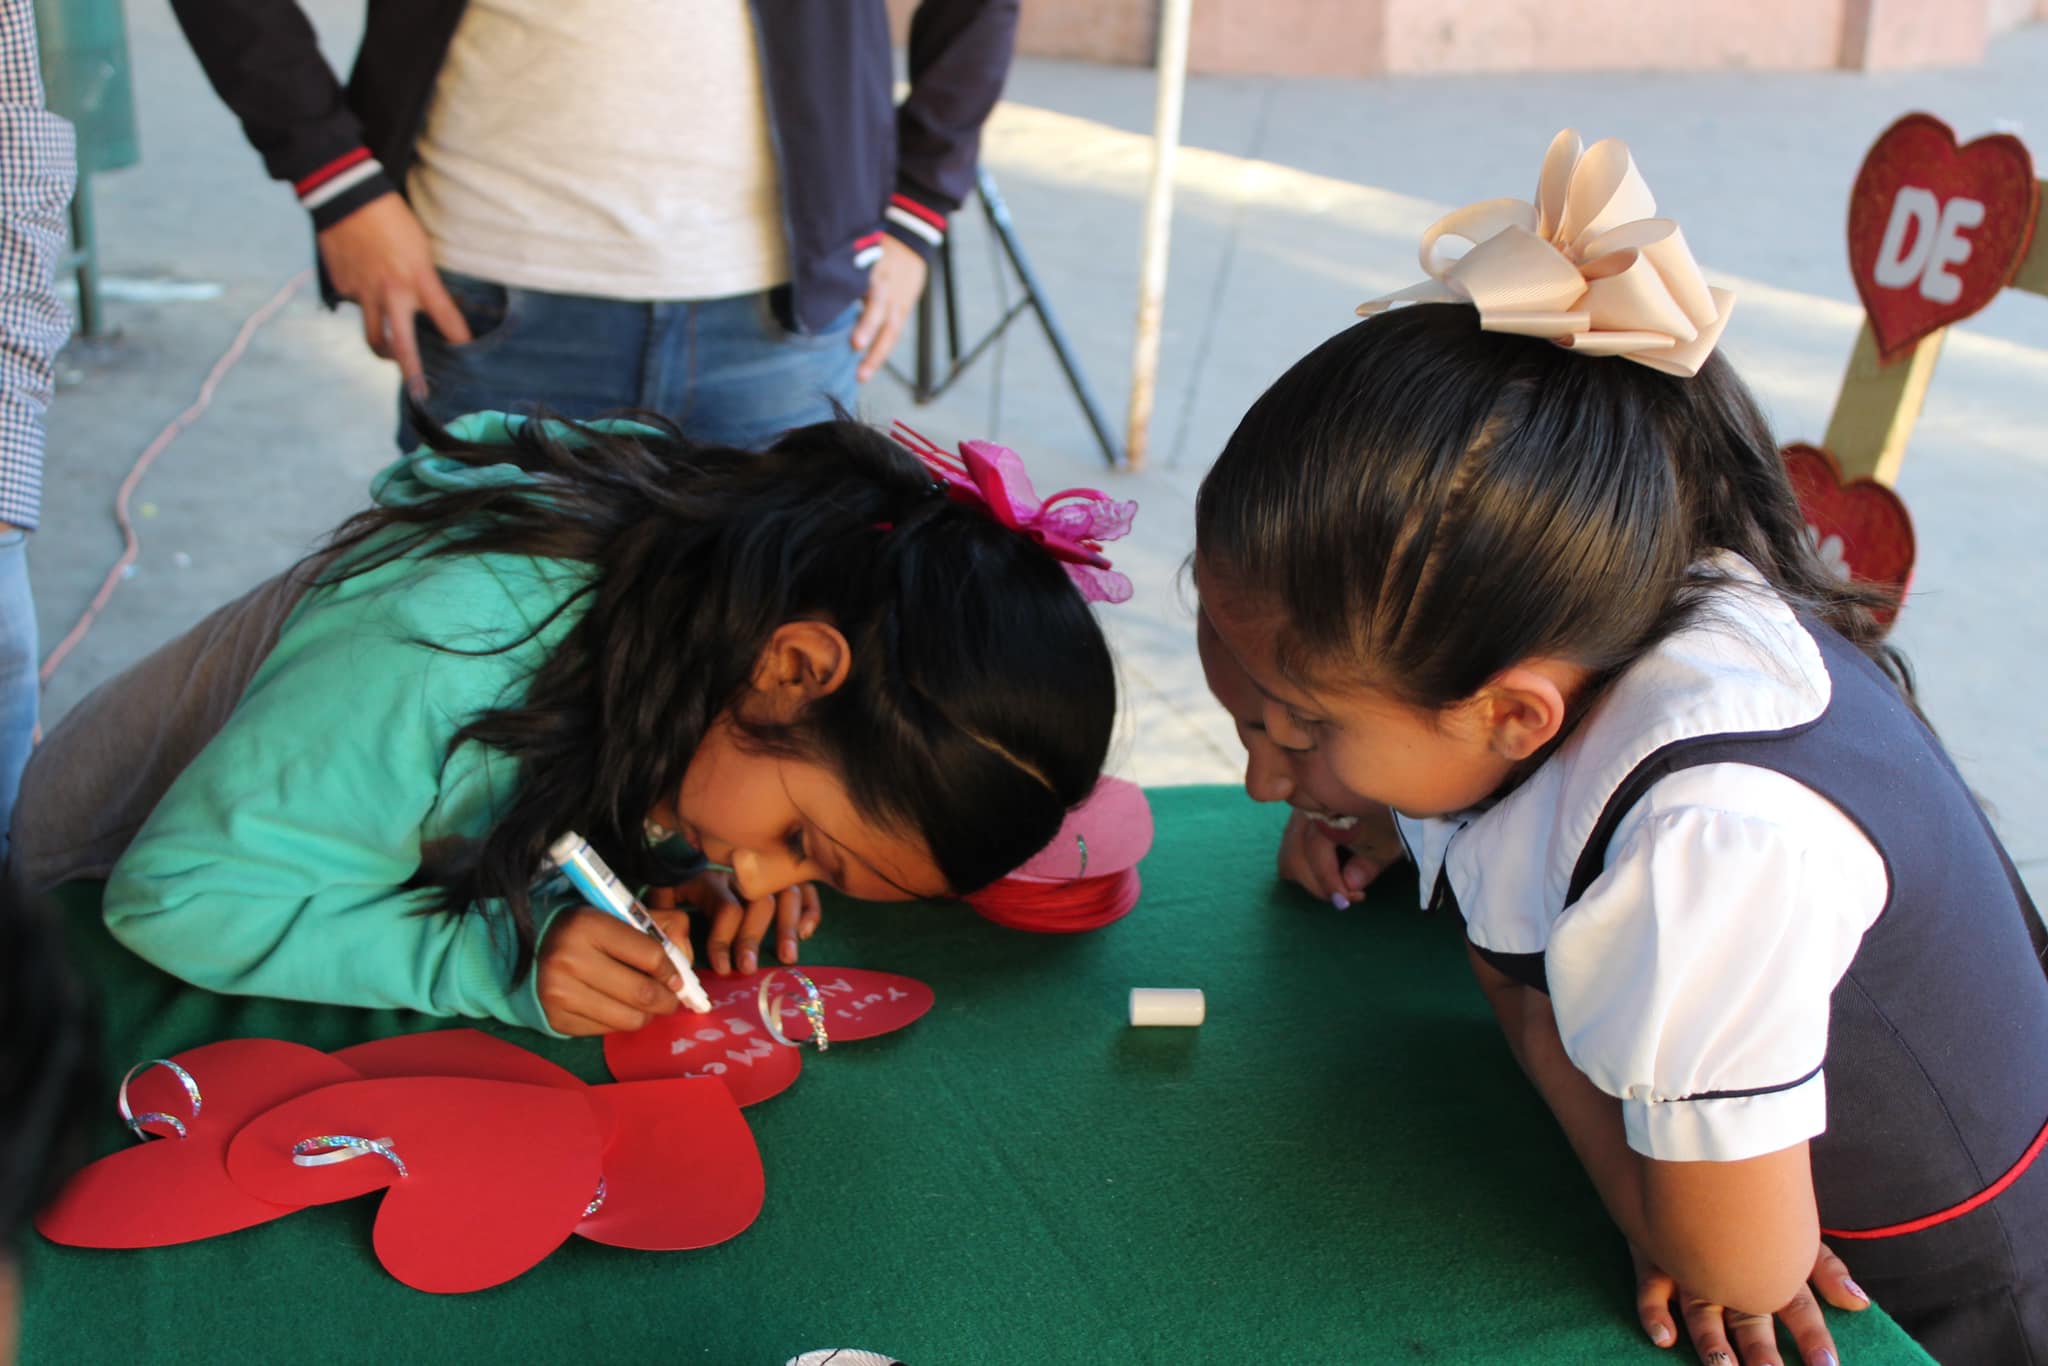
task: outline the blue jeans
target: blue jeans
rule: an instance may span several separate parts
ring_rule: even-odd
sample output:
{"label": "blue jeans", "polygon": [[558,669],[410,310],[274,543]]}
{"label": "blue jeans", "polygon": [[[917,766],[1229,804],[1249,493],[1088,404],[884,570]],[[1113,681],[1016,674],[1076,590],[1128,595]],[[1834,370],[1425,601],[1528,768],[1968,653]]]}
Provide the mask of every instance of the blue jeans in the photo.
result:
{"label": "blue jeans", "polygon": [[0,859],[4,857],[11,820],[23,769],[29,756],[38,717],[39,691],[38,635],[26,555],[27,532],[16,530],[0,535]]}
{"label": "blue jeans", "polygon": [[[439,422],[484,409],[523,411],[539,405],[561,416],[583,419],[633,407],[667,414],[695,439],[747,448],[763,447],[784,431],[832,417],[834,401],[850,410],[855,400],[857,358],[848,341],[860,307],[852,304],[829,329],[814,335],[793,334],[777,320],[767,292],[706,301],[631,302],[515,288],[444,270],[443,279],[470,327],[474,340],[455,347],[444,340],[422,314],[418,320],[420,351],[429,391],[424,407]],[[401,450],[416,445],[401,410],[398,437]]]}

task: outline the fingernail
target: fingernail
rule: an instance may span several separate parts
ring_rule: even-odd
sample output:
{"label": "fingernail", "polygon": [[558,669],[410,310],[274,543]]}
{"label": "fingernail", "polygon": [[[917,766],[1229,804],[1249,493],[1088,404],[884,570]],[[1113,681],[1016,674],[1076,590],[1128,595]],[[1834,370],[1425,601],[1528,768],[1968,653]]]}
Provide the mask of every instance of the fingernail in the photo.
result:
{"label": "fingernail", "polygon": [[1872,1299],[1853,1279],[1845,1277],[1842,1284],[1851,1294],[1867,1303]]}
{"label": "fingernail", "polygon": [[1354,862],[1344,870],[1344,880],[1354,895],[1362,893],[1368,880],[1365,869]]}
{"label": "fingernail", "polygon": [[1824,1349],[1810,1359],[1809,1366],[1838,1366],[1838,1360],[1832,1351]]}
{"label": "fingernail", "polygon": [[407,382],[408,392],[414,400],[423,402],[429,397],[429,388],[424,376],[416,376]]}
{"label": "fingernail", "polygon": [[1349,909],[1352,903],[1350,899],[1342,893],[1331,893],[1329,899],[1332,905],[1339,910]]}
{"label": "fingernail", "polygon": [[1655,1343],[1661,1346],[1669,1345],[1673,1338],[1673,1331],[1667,1324],[1659,1323],[1651,1328],[1650,1335]]}
{"label": "fingernail", "polygon": [[797,956],[797,941],[793,938],[786,938],[780,941],[779,950],[781,961],[788,963],[796,962]]}
{"label": "fingernail", "polygon": [[799,932],[799,937],[803,940],[808,940],[813,934],[815,930],[815,925],[802,927]]}
{"label": "fingernail", "polygon": [[745,973],[754,972],[757,968],[757,956],[753,950],[743,951],[740,957],[740,972]]}
{"label": "fingernail", "polygon": [[1706,1366],[1733,1366],[1733,1358],[1727,1351],[1717,1351],[1708,1355],[1706,1359]]}
{"label": "fingernail", "polygon": [[666,984],[672,993],[680,994],[682,990],[682,980],[680,974],[671,973],[667,979]]}

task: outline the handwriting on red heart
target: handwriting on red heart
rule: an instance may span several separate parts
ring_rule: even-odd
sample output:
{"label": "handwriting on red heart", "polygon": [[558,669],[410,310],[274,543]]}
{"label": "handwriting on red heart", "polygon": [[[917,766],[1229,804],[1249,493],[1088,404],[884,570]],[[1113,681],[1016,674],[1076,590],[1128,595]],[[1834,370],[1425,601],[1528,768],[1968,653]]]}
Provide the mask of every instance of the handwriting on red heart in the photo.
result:
{"label": "handwriting on red heart", "polygon": [[[717,1076],[727,1084],[742,1107],[776,1095],[793,1083],[803,1067],[799,1050],[775,1044],[762,1025],[758,1005],[759,985],[774,969],[749,974],[704,979],[714,1008],[707,1015],[680,1010],[630,1034],[607,1034],[604,1045],[607,1067],[619,1081],[678,1076]],[[801,967],[823,997],[828,1041],[833,1045],[869,1038],[907,1026],[930,1010],[935,998],[929,985],[905,977],[858,968]],[[810,1026],[790,998],[801,990],[785,977],[774,990],[784,997],[779,1022],[785,1036],[802,1042],[810,1037]]]}
{"label": "handwriting on red heart", "polygon": [[1953,130],[1932,115],[1911,112],[1880,135],[1863,162],[1852,191],[1848,227],[1850,268],[1877,340],[1881,363],[1888,364],[1908,351],[1917,341],[1984,308],[2010,280],[2031,245],[2039,204],[2039,188],[2025,145],[2007,133],[1987,136],[1958,147]]}
{"label": "handwriting on red heart", "polygon": [[[1812,538],[1823,559],[1854,580],[1897,589],[1902,601],[1910,581],[1916,556],[1916,544],[1909,512],[1894,490],[1868,477],[1844,482],[1838,462],[1824,448],[1797,443],[1783,449],[1787,471]],[[1897,615],[1895,609],[1879,613],[1879,620],[1888,627]]]}

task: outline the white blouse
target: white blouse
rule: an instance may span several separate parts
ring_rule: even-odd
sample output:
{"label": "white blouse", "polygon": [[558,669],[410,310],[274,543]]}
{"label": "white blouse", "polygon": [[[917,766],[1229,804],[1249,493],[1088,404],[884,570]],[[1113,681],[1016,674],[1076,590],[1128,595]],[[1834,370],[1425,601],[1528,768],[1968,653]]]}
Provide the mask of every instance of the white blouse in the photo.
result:
{"label": "white blouse", "polygon": [[1715,763],[1680,770],[1654,783],[1615,828],[1600,875],[1569,909],[1562,905],[1576,863],[1611,796],[1646,759],[1672,742],[1706,736],[1781,731],[1818,719],[1828,704],[1831,684],[1813,637],[1745,561],[1727,554],[1717,564],[1754,587],[1721,590],[1706,613],[1628,668],[1541,768],[1491,809],[1443,819],[1396,818],[1430,896],[1441,870],[1455,894],[1473,944],[1505,954],[1543,953],[1549,992],[1567,1055],[1600,1089],[1621,1099],[1629,1146],[1660,1160],[1741,1160],[1787,1147],[1826,1129],[1824,1075],[1830,996],[1890,896],[1889,876],[1878,850],[1835,805],[1790,777],[1741,763]]}

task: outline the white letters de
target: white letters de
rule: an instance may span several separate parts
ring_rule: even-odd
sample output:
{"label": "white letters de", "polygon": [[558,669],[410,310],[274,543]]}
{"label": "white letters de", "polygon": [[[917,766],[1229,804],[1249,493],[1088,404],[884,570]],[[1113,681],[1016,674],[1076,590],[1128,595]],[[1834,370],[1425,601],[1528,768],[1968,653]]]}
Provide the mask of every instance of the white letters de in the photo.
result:
{"label": "white letters de", "polygon": [[1961,234],[1982,224],[1986,211],[1981,201],[1959,196],[1942,204],[1930,191],[1914,186],[1902,186],[1895,199],[1872,272],[1876,285],[1893,290],[1916,286],[1921,297],[1936,304],[1952,304],[1961,296],[1962,282],[1950,269],[1968,260],[1972,246]]}

